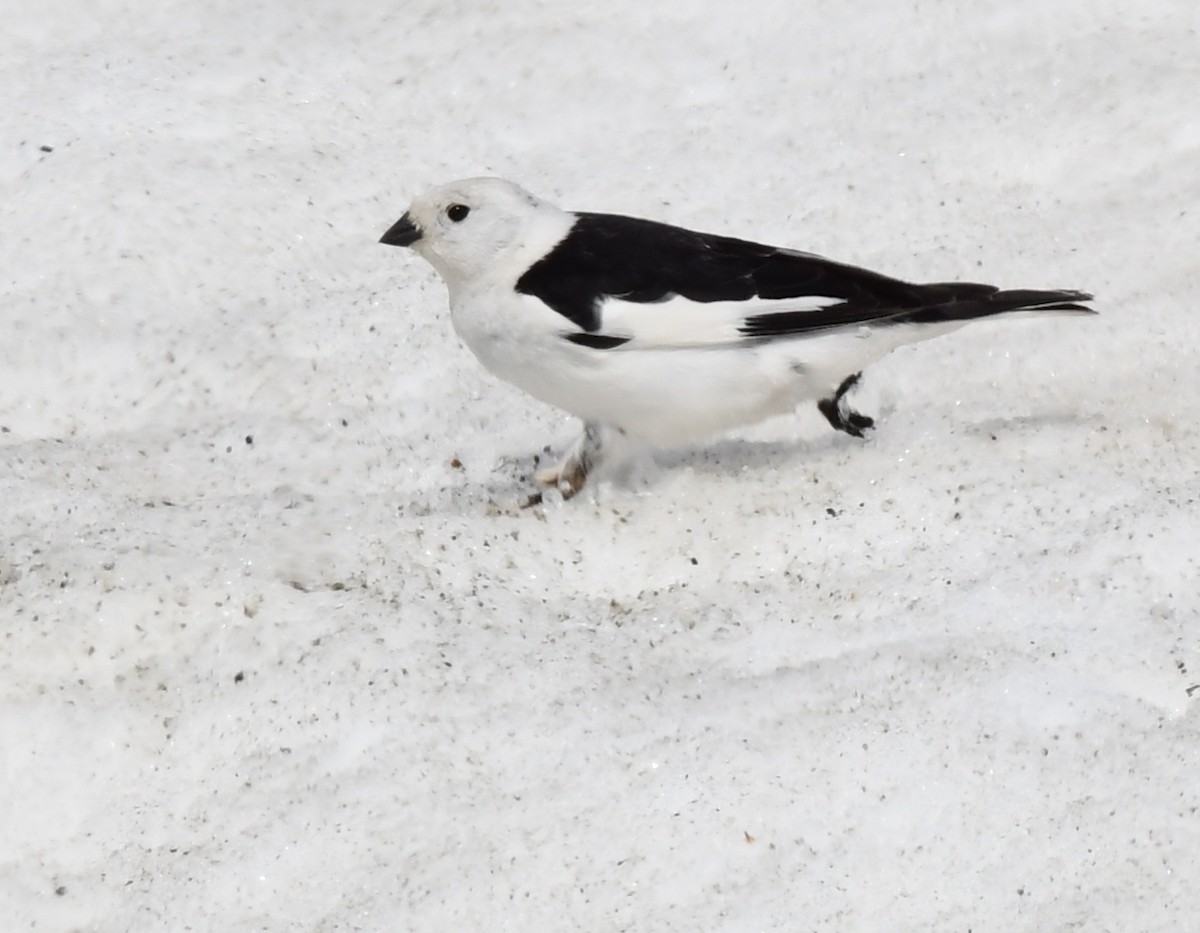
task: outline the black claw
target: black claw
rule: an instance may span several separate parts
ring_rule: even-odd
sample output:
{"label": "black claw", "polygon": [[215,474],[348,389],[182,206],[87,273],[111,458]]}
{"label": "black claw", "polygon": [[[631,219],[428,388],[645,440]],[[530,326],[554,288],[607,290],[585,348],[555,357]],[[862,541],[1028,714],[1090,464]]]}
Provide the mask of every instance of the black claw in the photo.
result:
{"label": "black claw", "polygon": [[864,438],[864,426],[852,420],[846,420],[839,429],[852,436],[859,438]]}
{"label": "black claw", "polygon": [[859,438],[864,437],[864,430],[874,427],[874,419],[849,409],[843,411],[840,403],[843,398],[859,381],[862,373],[855,373],[844,380],[831,398],[823,399],[818,402],[818,408],[833,428]]}
{"label": "black claw", "polygon": [[861,377],[861,372],[859,372],[847,377],[839,386],[833,398],[835,403],[840,401],[859,381]]}
{"label": "black claw", "polygon": [[819,410],[833,428],[837,430],[844,430],[844,425],[836,401],[831,398],[818,401],[817,406]]}

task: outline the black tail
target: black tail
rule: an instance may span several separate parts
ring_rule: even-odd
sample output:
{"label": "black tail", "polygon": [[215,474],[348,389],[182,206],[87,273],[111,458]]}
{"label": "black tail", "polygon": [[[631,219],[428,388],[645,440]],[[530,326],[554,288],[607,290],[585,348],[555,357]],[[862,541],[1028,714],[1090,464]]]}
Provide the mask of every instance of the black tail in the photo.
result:
{"label": "black tail", "polygon": [[1004,313],[1024,311],[1041,312],[1068,312],[1094,314],[1094,310],[1080,303],[1092,300],[1093,296],[1085,292],[1070,290],[1031,290],[1027,289],[999,290],[990,286],[967,285],[935,285],[930,288],[963,290],[940,302],[887,315],[880,323],[932,323],[970,320]]}
{"label": "black tail", "polygon": [[787,337],[844,327],[866,325],[880,327],[902,324],[929,324],[971,320],[1005,313],[1025,311],[1038,312],[1097,313],[1081,303],[1092,300],[1093,295],[1075,290],[1001,290],[993,286],[970,283],[935,283],[909,286],[912,303],[902,307],[857,304],[847,301],[816,310],[773,312],[750,316],[743,321],[739,329],[744,336],[760,338]]}

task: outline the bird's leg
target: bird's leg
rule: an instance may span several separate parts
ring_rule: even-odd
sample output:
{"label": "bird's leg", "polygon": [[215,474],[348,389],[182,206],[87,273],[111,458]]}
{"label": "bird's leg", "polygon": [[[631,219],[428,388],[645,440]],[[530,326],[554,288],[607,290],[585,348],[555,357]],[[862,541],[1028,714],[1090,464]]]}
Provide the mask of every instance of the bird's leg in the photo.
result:
{"label": "bird's leg", "polygon": [[555,467],[540,471],[535,476],[539,483],[557,488],[565,499],[570,499],[582,489],[589,475],[602,461],[604,454],[604,430],[601,424],[594,422],[585,422],[583,433],[566,457]]}
{"label": "bird's leg", "polygon": [[848,376],[839,386],[833,396],[819,401],[818,408],[834,429],[838,430],[857,437],[864,437],[864,430],[874,427],[874,419],[851,410],[844,397],[860,380],[861,372]]}

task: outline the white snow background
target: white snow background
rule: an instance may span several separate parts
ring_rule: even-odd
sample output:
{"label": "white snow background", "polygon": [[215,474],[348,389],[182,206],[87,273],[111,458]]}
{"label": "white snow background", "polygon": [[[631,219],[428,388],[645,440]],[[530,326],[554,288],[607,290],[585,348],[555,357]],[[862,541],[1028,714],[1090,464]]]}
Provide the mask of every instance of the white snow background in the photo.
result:
{"label": "white snow background", "polygon": [[[0,170],[0,927],[15,931],[1185,931],[1200,925],[1200,477],[1200,34],[1192,0],[1013,2],[536,3],[54,2],[6,6]],[[420,190],[468,174],[502,174],[569,208],[622,212],[809,250],[911,279],[1094,290],[1100,317],[989,321],[897,353],[870,369],[855,404],[880,422],[866,443],[831,432],[814,408],[708,444],[662,454],[641,480],[520,511],[536,452],[572,440],[572,420],[491,379],[452,335],[443,285],[420,259],[376,242]]]}

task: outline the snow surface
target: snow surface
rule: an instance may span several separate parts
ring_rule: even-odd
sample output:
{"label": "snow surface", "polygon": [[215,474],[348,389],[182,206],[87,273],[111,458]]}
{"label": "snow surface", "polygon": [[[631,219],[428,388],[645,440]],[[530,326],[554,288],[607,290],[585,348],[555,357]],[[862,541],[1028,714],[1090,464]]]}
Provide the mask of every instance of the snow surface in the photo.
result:
{"label": "snow surface", "polygon": [[[1200,925],[1200,534],[1200,313],[1200,16],[1192,0],[915,3],[609,4],[50,2],[6,7],[0,260],[4,287],[0,374],[0,906],[4,930],[1184,931]],[[911,278],[1092,289],[1100,318],[989,322],[895,354],[869,371],[857,403],[881,424],[867,443],[831,433],[814,409],[659,459],[643,478],[521,511],[535,452],[571,441],[571,420],[490,379],[451,334],[442,285],[419,259],[375,242],[419,190],[479,172],[507,176],[569,208],[619,211],[795,246]]]}

